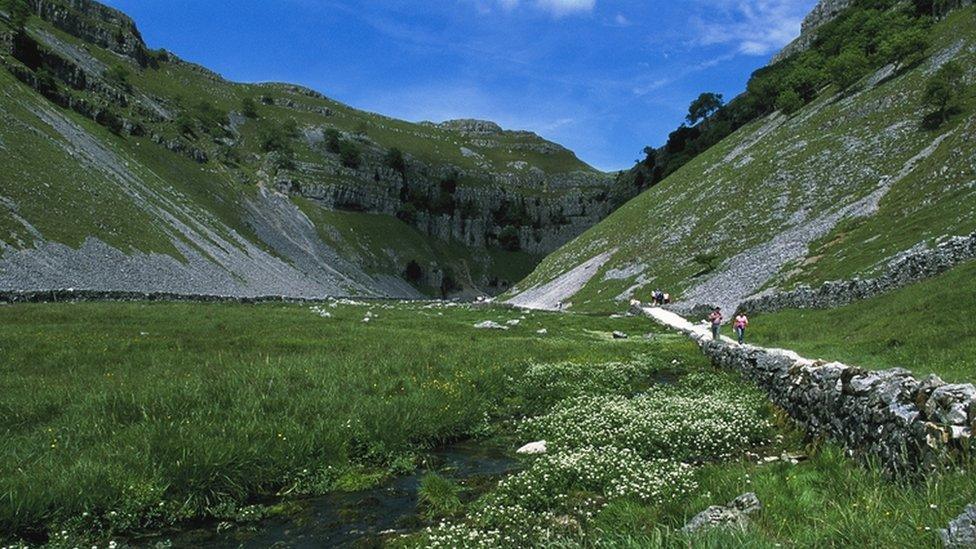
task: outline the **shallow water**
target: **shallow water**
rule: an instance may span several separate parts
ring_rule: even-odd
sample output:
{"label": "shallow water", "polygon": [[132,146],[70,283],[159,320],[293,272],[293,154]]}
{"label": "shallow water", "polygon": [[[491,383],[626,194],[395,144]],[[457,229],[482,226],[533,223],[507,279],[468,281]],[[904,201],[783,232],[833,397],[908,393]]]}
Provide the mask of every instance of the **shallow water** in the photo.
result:
{"label": "shallow water", "polygon": [[395,478],[375,488],[359,492],[339,493],[296,501],[300,509],[295,513],[254,523],[240,525],[218,532],[216,521],[157,536],[137,542],[138,546],[151,546],[159,541],[171,540],[173,547],[255,548],[276,547],[288,548],[365,547],[379,546],[383,538],[416,531],[425,526],[417,511],[417,493],[421,477],[429,471],[435,471],[448,478],[468,484],[501,476],[516,469],[519,463],[498,449],[482,447],[469,441],[437,450],[431,454],[430,465],[410,475]]}

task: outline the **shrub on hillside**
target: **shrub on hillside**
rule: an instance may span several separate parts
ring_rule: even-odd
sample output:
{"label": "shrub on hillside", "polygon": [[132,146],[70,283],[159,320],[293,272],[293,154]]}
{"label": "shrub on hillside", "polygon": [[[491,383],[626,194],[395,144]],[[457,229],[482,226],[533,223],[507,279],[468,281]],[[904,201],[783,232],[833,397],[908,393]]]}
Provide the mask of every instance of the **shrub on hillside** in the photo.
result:
{"label": "shrub on hillside", "polygon": [[405,175],[407,166],[403,153],[399,148],[393,147],[387,151],[385,158],[385,162],[387,166],[402,175]]}
{"label": "shrub on hillside", "polygon": [[244,116],[248,118],[255,119],[259,117],[258,106],[257,102],[249,96],[245,96],[241,101],[241,112]]}
{"label": "shrub on hillside", "polygon": [[326,149],[330,152],[336,154],[340,153],[340,146],[342,139],[340,132],[333,128],[329,128],[324,131],[324,141]]}
{"label": "shrub on hillside", "polygon": [[419,283],[423,277],[423,270],[420,264],[415,260],[411,260],[407,265],[404,271],[404,277],[409,281],[413,283]]}
{"label": "shrub on hillside", "polygon": [[832,83],[842,90],[847,89],[865,75],[869,69],[870,65],[863,51],[854,48],[844,49],[842,53],[827,62],[826,69],[830,77]]}
{"label": "shrub on hillside", "polygon": [[127,67],[119,63],[112,66],[105,70],[104,77],[108,82],[123,89],[128,91],[131,90],[131,84],[129,80],[131,75],[131,73]]}
{"label": "shrub on hillside", "polygon": [[795,91],[790,89],[791,90],[785,90],[777,97],[775,105],[778,110],[788,115],[797,111],[803,107],[804,103],[801,97]]}
{"label": "shrub on hillside", "polygon": [[339,154],[342,165],[348,168],[357,169],[361,163],[361,152],[358,144],[349,140],[343,140],[339,146]]}
{"label": "shrub on hillside", "polygon": [[947,122],[950,116],[959,110],[962,96],[964,69],[957,61],[948,61],[927,81],[924,94],[924,100],[927,105],[937,109],[931,114],[927,117],[928,126],[937,127]]}

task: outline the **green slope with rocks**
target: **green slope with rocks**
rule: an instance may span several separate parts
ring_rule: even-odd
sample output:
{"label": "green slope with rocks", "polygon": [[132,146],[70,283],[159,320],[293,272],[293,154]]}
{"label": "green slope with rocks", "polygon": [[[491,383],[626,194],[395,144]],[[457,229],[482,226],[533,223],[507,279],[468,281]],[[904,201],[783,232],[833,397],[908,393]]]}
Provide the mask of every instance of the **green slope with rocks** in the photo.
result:
{"label": "green slope with rocks", "polygon": [[[970,234],[976,226],[976,97],[976,7],[963,7],[934,22],[928,32],[928,47],[913,65],[890,64],[874,70],[843,91],[833,84],[821,89],[810,102],[790,115],[778,110],[751,121],[692,160],[548,258],[507,296],[516,304],[547,307],[570,302],[574,310],[623,310],[632,297],[647,301],[654,287],[670,291],[685,311],[699,304],[720,304],[728,308],[761,291],[872,274],[908,250],[930,245],[941,236]],[[932,109],[923,99],[931,77],[950,62],[963,69],[956,86],[960,104],[946,123],[931,128]]]}
{"label": "green slope with rocks", "polygon": [[531,271],[541,257],[582,232],[626,200],[610,177],[581,162],[572,152],[529,132],[507,131],[490,122],[470,120],[415,124],[357,110],[302,87],[284,84],[239,84],[145,44],[131,18],[90,0],[10,0],[0,6],[0,290],[76,288],[157,290],[193,293],[398,296],[498,292]]}

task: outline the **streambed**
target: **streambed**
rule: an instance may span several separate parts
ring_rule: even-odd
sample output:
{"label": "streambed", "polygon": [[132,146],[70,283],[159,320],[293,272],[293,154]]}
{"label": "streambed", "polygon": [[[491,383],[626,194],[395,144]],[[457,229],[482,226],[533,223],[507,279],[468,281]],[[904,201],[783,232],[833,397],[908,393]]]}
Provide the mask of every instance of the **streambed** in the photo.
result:
{"label": "streambed", "polygon": [[135,541],[137,546],[149,546],[169,540],[173,547],[256,548],[274,547],[303,548],[342,547],[367,547],[377,545],[384,538],[417,531],[426,525],[418,510],[418,490],[421,478],[428,472],[435,471],[443,476],[466,486],[479,486],[518,469],[519,462],[499,448],[466,441],[436,450],[430,454],[427,467],[418,468],[414,473],[389,480],[377,487],[357,492],[338,493],[296,501],[296,512],[252,523],[238,524],[219,530],[217,521],[209,521]]}

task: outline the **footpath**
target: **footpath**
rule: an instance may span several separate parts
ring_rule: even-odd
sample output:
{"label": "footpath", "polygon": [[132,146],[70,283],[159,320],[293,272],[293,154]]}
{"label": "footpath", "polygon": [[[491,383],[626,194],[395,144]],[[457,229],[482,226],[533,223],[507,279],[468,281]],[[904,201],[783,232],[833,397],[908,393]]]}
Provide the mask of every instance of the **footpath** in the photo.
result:
{"label": "footpath", "polygon": [[874,371],[839,363],[807,359],[792,351],[739,344],[725,336],[714,342],[707,324],[695,324],[670,311],[635,303],[631,312],[646,316],[665,326],[683,333],[698,343],[704,353],[717,366],[738,372],[744,377],[754,382],[780,407],[813,436],[825,436],[844,445],[851,453],[880,460],[885,469],[895,473],[918,474],[945,464],[952,455],[969,449],[976,417],[976,388],[971,384],[948,384],[933,374],[920,380],[904,368]]}

